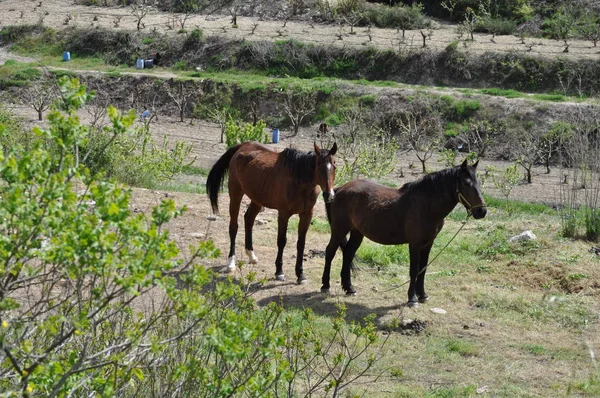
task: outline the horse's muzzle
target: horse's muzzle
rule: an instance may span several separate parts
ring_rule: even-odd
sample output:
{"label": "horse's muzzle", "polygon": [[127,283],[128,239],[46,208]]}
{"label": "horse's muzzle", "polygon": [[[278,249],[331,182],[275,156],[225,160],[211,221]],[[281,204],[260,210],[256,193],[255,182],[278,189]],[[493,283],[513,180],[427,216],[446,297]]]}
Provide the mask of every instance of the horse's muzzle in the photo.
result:
{"label": "horse's muzzle", "polygon": [[485,217],[487,213],[487,208],[485,207],[477,207],[473,209],[472,210],[472,214],[475,220],[476,219],[481,219]]}
{"label": "horse's muzzle", "polygon": [[331,203],[335,197],[335,193],[332,192],[330,193],[323,192],[323,197],[325,202],[327,203]]}

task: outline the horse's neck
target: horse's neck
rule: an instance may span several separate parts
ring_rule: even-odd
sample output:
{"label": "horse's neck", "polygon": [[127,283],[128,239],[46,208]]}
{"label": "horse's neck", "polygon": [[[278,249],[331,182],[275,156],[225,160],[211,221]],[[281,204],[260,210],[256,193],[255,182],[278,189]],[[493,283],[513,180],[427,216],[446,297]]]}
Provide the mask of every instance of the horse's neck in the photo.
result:
{"label": "horse's neck", "polygon": [[430,208],[429,210],[432,217],[442,219],[446,217],[454,208],[458,202],[458,199],[456,193],[456,187],[449,180],[444,186],[439,188],[436,193],[416,192],[412,195],[418,195],[417,200],[421,200],[429,204]]}

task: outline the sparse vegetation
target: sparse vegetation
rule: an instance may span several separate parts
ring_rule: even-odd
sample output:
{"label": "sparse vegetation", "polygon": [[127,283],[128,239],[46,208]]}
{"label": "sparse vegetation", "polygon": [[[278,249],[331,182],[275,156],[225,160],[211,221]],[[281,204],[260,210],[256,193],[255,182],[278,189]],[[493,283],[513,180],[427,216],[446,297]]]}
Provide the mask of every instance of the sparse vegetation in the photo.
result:
{"label": "sparse vegetation", "polygon": [[[581,45],[593,53],[598,7],[591,1],[577,0],[585,8],[571,14],[577,21],[555,48],[571,50],[564,58],[538,57],[546,48],[530,35],[553,35],[562,2],[516,0],[423,2],[417,7],[319,0],[319,11],[311,14],[312,1],[290,0],[263,9],[266,19],[249,27],[243,16],[255,12],[250,3],[228,3],[237,21],[224,20],[222,29],[243,39],[224,39],[194,14],[210,3],[209,13],[226,3],[219,1],[189,3],[190,13],[171,14],[171,31],[163,35],[164,23],[144,28],[145,20],[97,18],[92,29],[76,29],[82,18],[69,11],[68,31],[56,31],[39,26],[5,26],[0,32],[0,43],[22,54],[36,53],[44,65],[105,71],[80,77],[97,92],[94,109],[83,109],[90,126],[54,117],[41,136],[24,129],[6,110],[0,108],[0,141],[3,157],[4,248],[18,244],[29,257],[9,259],[10,272],[0,272],[20,308],[0,307],[0,394],[37,395],[176,396],[180,395],[432,397],[485,396],[597,396],[600,384],[593,354],[597,349],[599,257],[596,253],[600,224],[598,209],[598,120],[599,64],[594,53],[580,59],[572,57]],[[403,313],[394,290],[408,279],[408,247],[363,243],[357,255],[358,281],[364,294],[355,298],[317,294],[323,244],[330,229],[319,203],[309,232],[307,270],[312,281],[305,287],[255,279],[261,273],[271,274],[276,217],[269,209],[262,214],[264,238],[255,241],[261,264],[241,267],[234,280],[205,270],[221,266],[215,246],[202,240],[214,234],[218,247],[227,233],[227,216],[207,222],[212,232],[192,228],[203,223],[206,170],[225,146],[218,142],[218,126],[227,145],[249,139],[270,141],[263,121],[288,131],[280,147],[338,143],[336,186],[351,178],[369,177],[396,188],[427,170],[453,165],[465,158],[482,158],[478,170],[489,212],[486,220],[469,221],[454,239],[468,214],[461,204],[449,215],[431,254],[441,253],[428,270],[428,287],[437,293],[421,312]],[[485,42],[495,51],[517,25],[523,43],[513,52],[481,52],[468,42],[457,42],[440,51],[438,34],[430,41],[427,15],[461,22],[482,4],[486,7],[473,22],[477,47]],[[42,74],[37,65],[9,61],[0,68],[1,101],[12,101],[25,89],[80,72],[51,70]],[[105,313],[109,324],[77,311],[95,300],[92,293],[123,283],[132,288]],[[189,145],[156,138],[164,125],[190,129],[172,116],[195,123],[189,137],[203,145],[201,162],[192,164]],[[332,29],[331,46],[287,39],[297,23],[308,33],[318,32],[320,19],[345,23]],[[517,201],[548,181],[560,188],[560,198],[543,204]],[[146,200],[173,196],[189,204],[193,214],[182,213],[169,202],[151,212],[142,208]],[[161,52],[161,68],[129,76],[136,58]],[[284,104],[302,92],[311,92],[305,111],[286,115]],[[69,124],[85,139],[55,145],[52,137]],[[63,320],[36,304],[37,293],[61,303]],[[49,209],[47,222],[19,225],[11,221],[23,214],[40,217],[39,206]],[[48,356],[42,352],[44,344],[65,331],[76,330]],[[388,51],[377,44],[377,26],[394,27]],[[536,241],[509,243],[507,239],[529,228],[537,234]],[[73,165],[90,169],[67,182],[59,173]],[[53,194],[40,179],[50,174],[64,181]],[[62,149],[65,168],[49,166],[41,148],[52,158]],[[131,191],[102,179],[106,176],[149,189]],[[87,360],[103,350],[111,350],[110,365]],[[414,21],[390,22],[398,11],[413,12]],[[162,233],[168,229],[181,249],[193,242],[192,250],[180,252]],[[77,55],[69,64],[58,61],[65,48]],[[139,125],[129,111],[152,111]],[[150,288],[157,313],[146,309],[139,301],[149,299]],[[486,168],[488,161],[505,160],[501,169]],[[314,135],[322,122],[329,124],[328,134]],[[109,239],[121,239],[108,250],[98,251]],[[25,176],[36,183],[18,193]],[[28,240],[25,233],[36,228],[43,232]],[[429,312],[432,307],[447,309],[447,316]],[[177,1],[156,5],[174,11]],[[168,74],[179,76],[171,81],[150,74]],[[277,28],[268,34],[271,18],[277,20]],[[140,262],[139,244],[149,256]],[[281,42],[260,41],[279,34]],[[409,86],[404,83],[442,86],[437,88]],[[27,369],[36,361],[44,363],[33,371]],[[513,188],[525,178],[534,183]],[[421,160],[406,152],[417,148]],[[119,25],[119,33],[101,27]],[[102,270],[123,279],[107,279]],[[17,200],[32,200],[18,208]]]}

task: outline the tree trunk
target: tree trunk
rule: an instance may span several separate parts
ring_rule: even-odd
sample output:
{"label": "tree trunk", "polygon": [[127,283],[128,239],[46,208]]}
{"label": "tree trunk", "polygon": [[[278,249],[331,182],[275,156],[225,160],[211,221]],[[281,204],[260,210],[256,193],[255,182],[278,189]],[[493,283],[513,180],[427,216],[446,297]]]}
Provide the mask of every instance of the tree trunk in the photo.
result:
{"label": "tree trunk", "polygon": [[426,160],[424,159],[419,159],[422,165],[422,171],[425,175],[426,171]]}
{"label": "tree trunk", "polygon": [[38,120],[41,121],[43,120],[43,112],[42,110],[38,110]]}
{"label": "tree trunk", "polygon": [[531,167],[526,169],[527,175],[527,181],[530,185],[532,182],[532,180]]}

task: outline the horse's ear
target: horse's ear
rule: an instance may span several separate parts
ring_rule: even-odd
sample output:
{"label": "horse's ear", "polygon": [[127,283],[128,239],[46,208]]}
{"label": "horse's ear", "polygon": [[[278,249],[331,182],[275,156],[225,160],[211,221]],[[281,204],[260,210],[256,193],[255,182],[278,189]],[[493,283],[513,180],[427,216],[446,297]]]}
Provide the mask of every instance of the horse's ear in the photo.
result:
{"label": "horse's ear", "polygon": [[335,155],[335,152],[336,154],[338,147],[337,149],[337,144],[335,141],[333,145],[334,146],[330,149],[329,153],[331,156]]}
{"label": "horse's ear", "polygon": [[461,165],[461,168],[466,168],[468,164],[467,161],[467,159],[465,159]]}
{"label": "horse's ear", "polygon": [[316,154],[319,155],[320,155],[321,150],[319,146],[316,144],[316,140],[314,143],[314,149]]}
{"label": "horse's ear", "polygon": [[479,162],[479,158],[473,165],[472,167],[475,168],[477,168]]}

